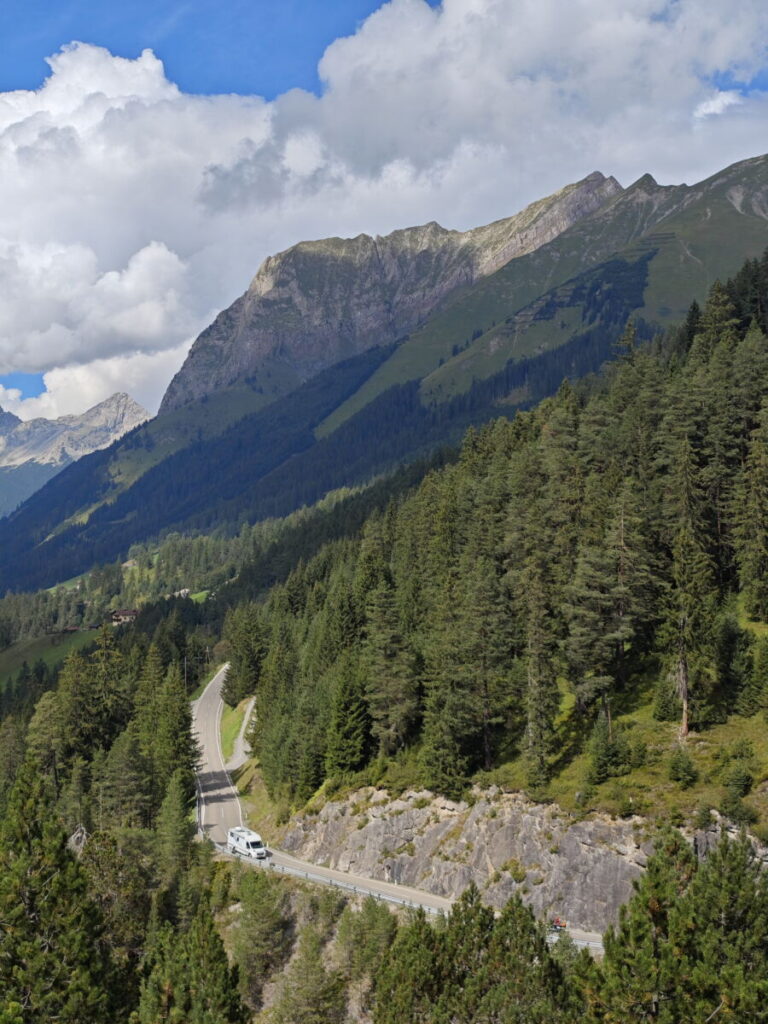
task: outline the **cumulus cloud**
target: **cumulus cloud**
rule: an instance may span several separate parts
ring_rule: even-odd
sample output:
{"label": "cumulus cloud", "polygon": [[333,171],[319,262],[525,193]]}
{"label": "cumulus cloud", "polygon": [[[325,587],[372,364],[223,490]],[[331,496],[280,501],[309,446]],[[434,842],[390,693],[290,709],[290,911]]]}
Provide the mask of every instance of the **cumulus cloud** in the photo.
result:
{"label": "cumulus cloud", "polygon": [[726,91],[717,91],[709,98],[701,102],[694,111],[694,118],[702,118],[719,115],[725,112],[729,107],[742,102],[741,94],[733,90]]}
{"label": "cumulus cloud", "polygon": [[320,61],[321,97],[294,89],[269,103],[258,97],[184,95],[166,76],[161,62],[150,50],[128,60],[91,45],[71,44],[50,59],[50,75],[40,90],[0,94],[0,371],[45,371],[47,393],[27,403],[0,392],[0,401],[23,416],[77,411],[131,382],[138,398],[153,408],[195,334],[243,290],[262,258],[303,238],[374,232],[434,219],[459,229],[510,214],[534,199],[598,168],[628,183],[648,170],[665,182],[700,179],[731,161],[754,155],[768,124],[768,97],[759,91],[715,88],[715,81],[749,82],[767,64],[768,10],[762,0],[744,0],[727,11],[715,0],[450,0],[433,9],[422,0],[390,0],[364,22],[353,36],[333,42]]}
{"label": "cumulus cloud", "polygon": [[89,363],[56,368],[44,374],[45,391],[37,397],[23,399],[20,389],[0,387],[0,407],[26,420],[38,417],[52,419],[64,415],[82,413],[116,392],[127,392],[146,409],[157,409],[168,381],[181,363],[189,350],[189,343],[185,342],[173,348],[149,354],[139,353],[96,359]]}

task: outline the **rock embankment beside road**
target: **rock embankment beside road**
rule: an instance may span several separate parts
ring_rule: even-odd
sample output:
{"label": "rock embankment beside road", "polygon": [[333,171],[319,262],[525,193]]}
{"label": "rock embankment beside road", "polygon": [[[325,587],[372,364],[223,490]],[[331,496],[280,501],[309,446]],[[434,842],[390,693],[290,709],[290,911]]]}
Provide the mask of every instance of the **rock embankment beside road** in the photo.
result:
{"label": "rock embankment beside road", "polygon": [[614,820],[605,815],[594,814],[578,820],[554,806],[535,804],[519,794],[506,794],[495,788],[474,792],[470,802],[453,802],[426,792],[410,792],[392,800],[385,791],[368,788],[343,801],[326,803],[318,813],[305,812],[293,819],[280,843],[281,848],[303,859],[353,873],[415,887],[455,899],[473,880],[490,904],[500,908],[515,892],[542,917],[560,915],[579,928],[600,933],[617,918],[619,906],[631,896],[632,881],[641,874],[652,847],[652,831],[643,819]]}

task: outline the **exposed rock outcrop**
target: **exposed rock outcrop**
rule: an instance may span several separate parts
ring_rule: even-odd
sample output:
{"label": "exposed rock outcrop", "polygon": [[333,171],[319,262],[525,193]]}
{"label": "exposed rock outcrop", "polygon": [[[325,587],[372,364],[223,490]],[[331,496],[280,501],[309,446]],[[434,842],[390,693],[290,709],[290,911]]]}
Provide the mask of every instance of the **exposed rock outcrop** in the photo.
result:
{"label": "exposed rock outcrop", "polygon": [[301,243],[264,261],[246,293],[224,312],[196,340],[184,364],[171,383],[161,405],[161,413],[246,378],[270,393],[284,393],[328,366],[374,346],[394,342],[420,324],[448,295],[492,273],[512,259],[534,251],[623,191],[617,181],[597,172],[533,204],[514,216],[465,232],[449,231],[434,222],[376,238],[363,234],[351,239],[334,238]]}
{"label": "exposed rock outcrop", "polygon": [[640,875],[652,848],[651,831],[642,819],[616,820],[596,813],[582,819],[572,818],[555,806],[535,804],[516,794],[504,794],[494,788],[475,794],[475,803],[455,803],[426,793],[410,792],[392,801],[383,791],[363,790],[353,804],[330,802],[316,815],[303,814],[294,820],[281,841],[280,847],[302,858],[362,875],[419,887],[440,895],[456,897],[474,880],[489,903],[499,908],[516,892],[541,916],[562,915],[579,928],[599,932],[616,919],[619,906],[631,896],[633,880]]}
{"label": "exposed rock outcrop", "polygon": [[107,446],[149,418],[149,414],[127,394],[119,392],[80,415],[70,415],[51,420],[40,418],[24,421],[0,409],[0,515],[11,510],[65,466],[87,454]]}
{"label": "exposed rock outcrop", "polygon": [[[455,899],[474,881],[489,904],[500,909],[515,892],[542,918],[564,917],[572,927],[600,933],[617,920],[620,906],[628,900],[652,852],[655,826],[644,818],[615,819],[599,812],[576,818],[554,805],[536,804],[520,794],[507,794],[492,786],[489,790],[474,789],[471,802],[454,802],[425,792],[408,792],[393,800],[383,790],[364,789],[345,802],[327,802],[318,813],[305,812],[292,820],[279,843],[281,848],[305,860],[368,877],[396,882]],[[684,830],[700,859],[716,845],[724,830],[734,839],[739,832],[713,812],[711,827],[697,831]],[[757,853],[768,869],[768,849],[753,840]]]}

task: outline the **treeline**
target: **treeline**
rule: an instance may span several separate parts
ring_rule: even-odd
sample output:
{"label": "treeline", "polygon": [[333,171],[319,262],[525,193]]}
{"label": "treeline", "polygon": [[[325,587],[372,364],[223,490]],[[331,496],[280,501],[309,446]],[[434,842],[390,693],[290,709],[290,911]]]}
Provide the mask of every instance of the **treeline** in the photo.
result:
{"label": "treeline", "polygon": [[640,348],[630,327],[622,340],[622,356],[586,388],[563,384],[556,396],[530,411],[467,433],[458,462],[428,475],[417,492],[369,518],[359,540],[338,541],[295,570],[265,601],[233,608],[224,631],[234,655],[228,700],[255,692],[258,708],[252,737],[270,793],[293,803],[307,799],[325,779],[338,778],[397,759],[410,765],[409,781],[455,796],[475,772],[523,755],[530,789],[539,792],[557,768],[556,732],[564,679],[583,723],[597,721],[595,758],[604,773],[620,773],[632,755],[612,726],[612,706],[632,693],[649,671],[657,677],[656,715],[680,721],[680,737],[737,713],[751,715],[768,703],[768,652],[739,621],[739,608],[760,622],[768,620],[768,343],[761,327],[768,296],[765,261],[749,263],[729,286],[715,285],[704,310],[692,305],[686,324],[663,341]]}
{"label": "treeline", "polygon": [[[419,380],[391,387],[323,440],[315,437],[315,429],[371,375],[391,350],[375,349],[330,368],[261,411],[241,419],[221,435],[195,443],[153,467],[134,484],[94,510],[86,522],[62,523],[79,510],[110,494],[109,454],[95,452],[61,473],[12,516],[0,522],[0,590],[37,588],[78,575],[95,564],[123,560],[132,544],[143,543],[168,531],[205,533],[284,516],[338,488],[364,482],[459,440],[469,424],[481,424],[498,415],[500,403],[507,409],[530,406],[555,391],[564,376],[579,377],[597,370],[611,352],[617,329],[615,320],[596,320],[565,345],[522,360],[511,360],[492,377],[473,382],[464,393],[434,405],[425,404]],[[510,394],[526,396],[510,405]],[[650,331],[640,324],[644,337]]]}
{"label": "treeline", "polygon": [[0,599],[0,651],[20,640],[103,623],[110,610],[161,603],[182,591],[209,591],[204,617],[214,628],[219,627],[227,608],[245,599],[259,596],[271,585],[286,578],[296,563],[313,555],[324,543],[340,537],[356,535],[370,513],[414,487],[429,470],[455,458],[455,450],[448,448],[402,468],[366,486],[334,490],[312,506],[298,509],[284,518],[261,521],[251,526],[243,524],[235,534],[225,528],[212,533],[188,536],[172,533],[153,543],[132,545],[125,563],[116,562],[98,565],[69,585],[28,593],[9,593]]}

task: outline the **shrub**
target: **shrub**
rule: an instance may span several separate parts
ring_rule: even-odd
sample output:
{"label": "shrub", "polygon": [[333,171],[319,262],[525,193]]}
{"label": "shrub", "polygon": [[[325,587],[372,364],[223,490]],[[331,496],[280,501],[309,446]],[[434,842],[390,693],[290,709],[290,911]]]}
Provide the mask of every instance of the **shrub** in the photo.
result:
{"label": "shrub", "polygon": [[683,746],[678,746],[673,753],[670,760],[669,771],[669,777],[674,781],[678,781],[683,789],[690,788],[698,779],[698,772],[691,756]]}
{"label": "shrub", "polygon": [[724,779],[724,783],[728,792],[737,798],[745,796],[750,792],[754,780],[751,774],[743,764],[735,764],[727,773]]}

